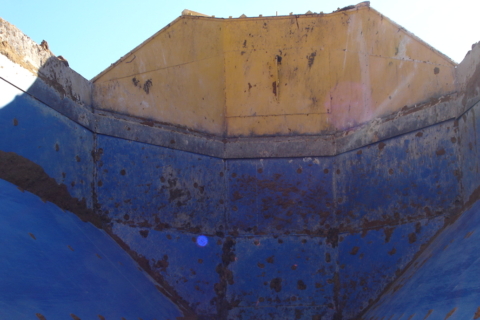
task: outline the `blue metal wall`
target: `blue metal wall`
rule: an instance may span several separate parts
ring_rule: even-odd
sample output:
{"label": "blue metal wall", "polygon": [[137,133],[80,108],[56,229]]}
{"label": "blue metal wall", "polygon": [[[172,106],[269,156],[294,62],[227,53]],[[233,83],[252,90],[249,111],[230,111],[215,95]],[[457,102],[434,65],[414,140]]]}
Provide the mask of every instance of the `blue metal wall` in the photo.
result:
{"label": "blue metal wall", "polygon": [[71,195],[79,199],[85,199],[88,207],[92,208],[93,202],[92,198],[93,168],[94,168],[91,153],[94,144],[93,133],[53,110],[41,102],[26,94],[0,79],[0,87],[2,100],[11,100],[7,105],[0,105],[0,150],[7,152],[14,152],[40,165],[50,177],[54,178],[59,184],[65,184]]}
{"label": "blue metal wall", "polygon": [[35,319],[62,320],[77,317],[81,319],[167,319],[174,320],[182,315],[175,305],[163,296],[148,277],[139,267],[107,234],[88,223],[83,222],[72,213],[63,211],[49,202],[45,203],[35,195],[21,191],[13,184],[0,179],[0,209],[2,221],[0,225],[0,254],[2,258],[0,265],[0,319]]}

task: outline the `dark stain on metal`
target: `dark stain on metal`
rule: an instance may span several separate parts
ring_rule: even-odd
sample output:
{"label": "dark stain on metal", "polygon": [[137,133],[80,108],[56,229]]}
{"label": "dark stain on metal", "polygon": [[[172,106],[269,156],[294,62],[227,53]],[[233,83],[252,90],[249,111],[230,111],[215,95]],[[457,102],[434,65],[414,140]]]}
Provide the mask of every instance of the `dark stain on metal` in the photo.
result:
{"label": "dark stain on metal", "polygon": [[313,64],[316,56],[316,51],[312,52],[308,57],[307,55],[308,64],[308,66],[310,69]]}
{"label": "dark stain on metal", "polygon": [[331,255],[328,251],[326,254],[325,252],[325,261],[328,263],[332,262],[331,261]]}
{"label": "dark stain on metal", "polygon": [[443,319],[446,320],[448,319],[456,312],[457,308],[457,307],[453,308],[449,313],[448,312],[445,318]]}
{"label": "dark stain on metal", "polygon": [[440,73],[440,69],[437,67],[435,67],[434,70],[434,74],[436,75]]}
{"label": "dark stain on metal", "polygon": [[298,168],[296,172],[299,174],[303,173],[302,172],[302,168]]}
{"label": "dark stain on metal", "polygon": [[81,162],[81,158],[77,155],[76,154],[75,158],[77,162]]}
{"label": "dark stain on metal", "polygon": [[153,83],[152,84],[152,79],[148,79],[144,84],[143,87],[143,89],[148,95],[151,87],[152,87]]}
{"label": "dark stain on metal", "polygon": [[391,250],[387,253],[390,255],[394,255],[396,252],[396,248],[394,247],[393,246],[392,250]]}
{"label": "dark stain on metal", "polygon": [[38,319],[41,320],[48,320],[42,315],[43,314],[37,313],[35,314]]}
{"label": "dark stain on metal", "polygon": [[303,280],[298,280],[297,283],[297,289],[302,290],[304,290],[308,287],[307,286],[304,282]]}
{"label": "dark stain on metal", "polygon": [[265,264],[258,262],[257,265],[258,267],[263,269],[265,266]]}
{"label": "dark stain on metal", "polygon": [[393,175],[394,173],[394,171],[391,167],[388,171],[390,175]]}
{"label": "dark stain on metal", "polygon": [[267,262],[271,264],[275,263],[274,262],[274,256],[271,256],[267,258],[266,261]]}
{"label": "dark stain on metal", "polygon": [[18,121],[15,117],[13,120],[13,126],[18,126]]}
{"label": "dark stain on metal", "polygon": [[300,309],[295,309],[295,320],[299,320],[301,319],[303,315],[303,311]]}
{"label": "dark stain on metal", "polygon": [[32,239],[36,240],[36,238],[34,234],[30,233],[28,233]]}
{"label": "dark stain on metal", "polygon": [[272,279],[270,282],[270,288],[274,290],[278,293],[279,292],[282,290],[282,279],[277,277],[277,278]]}
{"label": "dark stain on metal", "polygon": [[383,150],[386,145],[385,143],[381,142],[378,144],[378,149],[381,150]]}
{"label": "dark stain on metal", "polygon": [[139,123],[143,124],[141,125],[146,125],[150,127],[153,127],[155,123],[153,121],[149,120],[145,120]]}
{"label": "dark stain on metal", "polygon": [[329,228],[327,233],[327,237],[326,242],[329,243],[334,249],[338,244],[338,239],[339,229],[337,228]]}
{"label": "dark stain on metal", "polygon": [[121,175],[124,176],[126,175],[126,170],[124,169],[123,168],[120,172]]}
{"label": "dark stain on metal", "polygon": [[74,314],[72,312],[70,315],[73,320],[81,320],[81,318],[80,318]]}
{"label": "dark stain on metal", "polygon": [[422,137],[423,136],[423,132],[419,131],[421,132],[418,132],[414,135],[417,137]]}
{"label": "dark stain on metal", "polygon": [[69,245],[66,246],[72,251],[76,251]]}
{"label": "dark stain on metal", "polygon": [[389,242],[394,231],[394,228],[392,227],[386,227],[383,229],[385,236],[385,243],[388,243]]}
{"label": "dark stain on metal", "polygon": [[435,310],[432,309],[431,308],[423,319],[424,320],[428,318],[433,312]]}
{"label": "dark stain on metal", "polygon": [[96,252],[96,256],[100,259],[102,259],[102,257],[98,254]]}
{"label": "dark stain on metal", "polygon": [[102,179],[101,181],[100,179],[97,183],[97,184],[98,187],[102,187],[103,185]]}
{"label": "dark stain on metal", "polygon": [[140,235],[144,238],[147,238],[149,233],[149,230],[147,229],[143,230],[141,230],[139,231]]}
{"label": "dark stain on metal", "polygon": [[350,252],[351,255],[356,255],[358,252],[360,248],[358,246],[354,246]]}
{"label": "dark stain on metal", "polygon": [[221,263],[217,265],[216,270],[220,277],[219,282],[214,284],[214,289],[217,296],[211,300],[216,305],[217,309],[217,317],[220,319],[226,319],[228,315],[228,311],[234,307],[238,305],[239,301],[235,300],[228,301],[226,295],[228,285],[234,285],[234,280],[232,271],[228,269],[229,264],[235,261],[236,256],[234,252],[236,243],[234,239],[230,237],[227,237],[224,242],[222,248],[222,259]]}
{"label": "dark stain on metal", "polygon": [[161,270],[161,272],[166,273],[167,269],[169,265],[168,259],[169,259],[168,255],[164,255],[162,259],[155,262],[153,266],[156,268]]}
{"label": "dark stain on metal", "polygon": [[136,79],[136,77],[134,77],[133,79],[132,77],[132,81],[134,85],[135,86],[141,87],[139,85],[139,83],[140,81]]}
{"label": "dark stain on metal", "polygon": [[411,233],[408,235],[409,243],[413,243],[416,242],[417,238],[416,233],[412,233],[414,232]]}
{"label": "dark stain on metal", "polygon": [[246,48],[247,44],[247,40],[244,40],[243,44],[243,48]]}
{"label": "dark stain on metal", "polygon": [[330,171],[326,168],[323,170],[324,174],[328,174],[329,172]]}
{"label": "dark stain on metal", "polygon": [[274,81],[272,83],[272,91],[275,96],[277,96],[277,83],[278,82]]}
{"label": "dark stain on metal", "polygon": [[58,152],[60,148],[59,147],[58,143],[56,143],[55,146],[55,151],[57,151]]}
{"label": "dark stain on metal", "polygon": [[97,315],[100,320],[106,320],[105,317],[104,317],[101,315]]}
{"label": "dark stain on metal", "polygon": [[437,156],[445,155],[446,153],[445,149],[443,148],[441,148],[437,150],[436,153]]}
{"label": "dark stain on metal", "polygon": [[411,320],[415,315],[416,314],[412,314],[412,316],[411,314],[407,320]]}

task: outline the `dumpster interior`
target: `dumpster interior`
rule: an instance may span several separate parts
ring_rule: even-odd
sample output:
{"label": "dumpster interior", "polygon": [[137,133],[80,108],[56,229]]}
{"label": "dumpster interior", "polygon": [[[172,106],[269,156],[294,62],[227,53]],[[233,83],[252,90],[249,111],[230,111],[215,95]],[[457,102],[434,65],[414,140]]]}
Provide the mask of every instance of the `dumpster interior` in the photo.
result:
{"label": "dumpster interior", "polygon": [[363,2],[331,13],[249,18],[216,18],[185,10],[182,15],[90,81],[83,78],[43,44],[36,44],[13,25],[0,18],[0,188],[1,242],[0,317],[7,319],[252,319],[342,320],[351,319],[480,319],[479,239],[480,235],[480,179],[478,150],[480,94],[480,46],[475,43],[460,64],[454,62]]}

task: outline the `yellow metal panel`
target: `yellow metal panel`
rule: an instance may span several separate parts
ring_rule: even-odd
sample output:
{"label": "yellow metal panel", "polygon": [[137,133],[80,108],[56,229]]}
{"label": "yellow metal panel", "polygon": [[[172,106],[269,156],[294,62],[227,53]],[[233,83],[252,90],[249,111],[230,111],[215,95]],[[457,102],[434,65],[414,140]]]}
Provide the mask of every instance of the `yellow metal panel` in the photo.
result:
{"label": "yellow metal panel", "polygon": [[[353,10],[341,11],[326,15],[315,15],[230,19],[220,19],[186,16],[180,18],[135,49],[119,62],[95,79],[97,105],[101,108],[190,128],[204,132],[230,136],[316,134],[347,129],[396,111],[406,105],[411,105],[454,90],[454,63],[393,22],[366,6]],[[151,80],[151,91],[147,94],[142,86]]]}
{"label": "yellow metal panel", "polygon": [[[175,24],[165,29],[148,42],[133,51],[119,64],[97,79],[95,83],[95,100],[100,108],[171,124],[187,127],[199,131],[218,134],[224,134],[224,108],[225,104],[224,91],[225,82],[224,77],[223,52],[221,23],[217,20],[190,17],[177,20]],[[148,93],[145,89],[149,82]]]}

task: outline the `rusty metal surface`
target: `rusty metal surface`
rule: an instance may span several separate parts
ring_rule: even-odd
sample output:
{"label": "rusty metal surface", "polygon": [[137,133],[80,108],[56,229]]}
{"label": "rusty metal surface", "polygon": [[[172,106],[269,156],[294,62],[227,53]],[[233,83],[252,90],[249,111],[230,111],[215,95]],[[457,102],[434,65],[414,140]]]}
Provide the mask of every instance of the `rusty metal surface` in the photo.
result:
{"label": "rusty metal surface", "polygon": [[244,160],[227,160],[228,182],[228,211],[229,231],[233,234],[272,234],[309,233],[325,234],[330,227],[335,225],[334,216],[330,213],[333,203],[332,158],[289,158],[284,159]]}
{"label": "rusty metal surface", "polygon": [[336,199],[338,227],[342,230],[357,230],[388,225],[393,226],[420,219],[442,215],[460,206],[462,202],[460,185],[461,169],[458,163],[457,144],[459,139],[457,124],[454,120],[374,144],[335,157],[336,173]]}
{"label": "rusty metal surface", "polygon": [[223,160],[145,144],[99,135],[96,144],[97,164],[96,183],[98,196],[99,210],[118,223],[136,227],[146,227],[159,230],[171,228],[196,233],[205,233],[213,236],[217,231],[224,232],[226,225],[224,211],[224,164]]}
{"label": "rusty metal surface", "polygon": [[349,235],[341,235],[339,241],[338,256],[340,287],[339,293],[340,307],[344,319],[353,319],[365,308],[380,295],[387,285],[391,283],[422,247],[426,243],[444,226],[443,216],[429,220],[423,220],[394,227],[388,227],[371,230],[366,230],[361,233]]}
{"label": "rusty metal surface", "polygon": [[182,315],[175,305],[158,292],[154,284],[131,258],[103,231],[88,223],[82,221],[72,213],[63,211],[51,203],[46,203],[33,194],[21,191],[13,184],[0,179],[0,209],[2,221],[0,225],[0,252],[2,259],[0,266],[0,318],[13,320],[34,319],[64,320],[76,317],[83,319],[165,319],[175,320]]}
{"label": "rusty metal surface", "polygon": [[480,291],[480,287],[478,275],[480,271],[480,261],[478,257],[480,238],[480,205],[478,201],[471,209],[466,212],[456,221],[445,229],[405,273],[391,287],[388,291],[370,311],[365,314],[363,318],[372,320],[385,318],[418,320],[423,319],[478,319],[480,315],[480,304],[478,298]]}
{"label": "rusty metal surface", "polygon": [[234,275],[234,283],[228,288],[228,300],[237,301],[236,306],[241,307],[278,307],[282,306],[295,307],[321,307],[325,309],[334,309],[334,293],[337,250],[327,243],[325,238],[302,236],[281,236],[277,237],[265,236],[258,237],[242,237],[236,239],[235,252],[235,260],[228,266]]}

